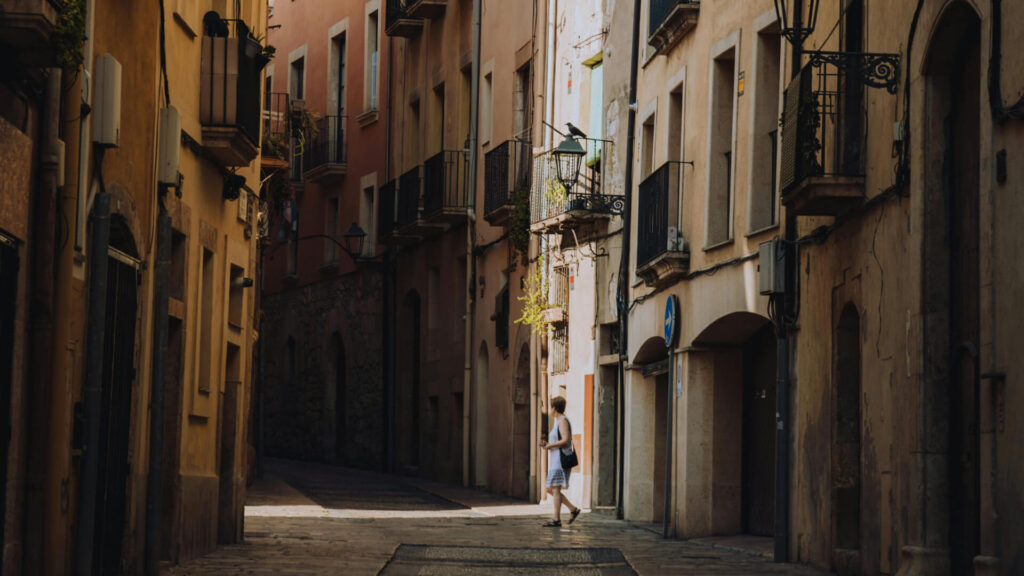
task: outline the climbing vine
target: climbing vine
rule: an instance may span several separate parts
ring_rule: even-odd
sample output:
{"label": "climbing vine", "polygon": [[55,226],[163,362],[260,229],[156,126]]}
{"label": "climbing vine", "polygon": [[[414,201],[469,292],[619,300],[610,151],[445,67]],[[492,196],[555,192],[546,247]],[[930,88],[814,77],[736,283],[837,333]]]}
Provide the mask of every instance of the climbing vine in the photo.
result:
{"label": "climbing vine", "polygon": [[517,324],[529,326],[534,334],[541,336],[546,336],[550,326],[548,319],[547,311],[551,306],[548,300],[550,285],[549,280],[545,273],[545,258],[542,253],[528,273],[526,278],[522,296],[516,298],[523,304],[521,317],[515,320]]}
{"label": "climbing vine", "polygon": [[84,0],[66,0],[58,14],[51,37],[58,65],[66,71],[75,71],[84,60],[83,47],[85,39],[85,11]]}

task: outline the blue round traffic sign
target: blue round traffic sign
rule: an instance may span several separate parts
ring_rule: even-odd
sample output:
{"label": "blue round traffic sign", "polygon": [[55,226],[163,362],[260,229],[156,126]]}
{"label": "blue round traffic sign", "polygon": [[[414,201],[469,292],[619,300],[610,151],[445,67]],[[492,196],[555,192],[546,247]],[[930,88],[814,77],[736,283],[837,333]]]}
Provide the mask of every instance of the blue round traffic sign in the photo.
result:
{"label": "blue round traffic sign", "polygon": [[664,338],[666,346],[670,348],[674,346],[677,334],[678,314],[678,300],[676,295],[669,295],[666,301],[664,319]]}

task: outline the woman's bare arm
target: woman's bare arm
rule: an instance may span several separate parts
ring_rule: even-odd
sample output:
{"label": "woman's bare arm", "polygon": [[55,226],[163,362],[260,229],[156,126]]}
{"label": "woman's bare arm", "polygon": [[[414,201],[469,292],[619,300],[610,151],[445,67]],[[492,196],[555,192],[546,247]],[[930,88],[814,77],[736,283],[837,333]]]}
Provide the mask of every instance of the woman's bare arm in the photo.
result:
{"label": "woman's bare arm", "polygon": [[547,449],[555,449],[567,445],[571,440],[569,427],[566,419],[564,417],[559,423],[559,431],[562,439],[556,442],[551,443],[547,445]]}

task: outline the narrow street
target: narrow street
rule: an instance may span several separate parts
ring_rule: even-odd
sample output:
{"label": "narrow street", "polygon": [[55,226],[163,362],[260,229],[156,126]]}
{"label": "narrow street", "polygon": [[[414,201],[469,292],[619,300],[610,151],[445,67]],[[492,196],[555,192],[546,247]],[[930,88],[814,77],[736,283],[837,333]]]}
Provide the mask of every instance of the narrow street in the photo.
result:
{"label": "narrow street", "polygon": [[292,461],[270,460],[264,478],[249,489],[245,517],[245,542],[219,548],[216,552],[165,571],[169,575],[276,574],[381,574],[386,575],[423,574],[592,574],[611,575],[708,574],[723,575],[762,574],[813,575],[821,573],[805,567],[773,564],[768,558],[769,540],[737,538],[695,542],[662,539],[654,526],[633,524],[586,512],[573,525],[555,529],[539,526],[550,509],[549,504],[535,505],[486,493],[402,477]]}

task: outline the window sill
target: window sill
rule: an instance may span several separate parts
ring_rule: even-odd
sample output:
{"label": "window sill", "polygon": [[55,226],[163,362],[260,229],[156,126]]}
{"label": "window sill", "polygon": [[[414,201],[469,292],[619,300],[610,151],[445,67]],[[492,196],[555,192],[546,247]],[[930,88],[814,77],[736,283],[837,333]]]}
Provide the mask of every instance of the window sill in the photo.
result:
{"label": "window sill", "polygon": [[734,244],[734,238],[728,238],[728,239],[718,242],[714,244],[704,246],[703,249],[704,252],[708,252]]}
{"label": "window sill", "polygon": [[364,128],[378,121],[380,113],[378,108],[371,108],[356,116],[356,120],[360,127]]}
{"label": "window sill", "polygon": [[764,233],[769,231],[778,230],[779,228],[779,223],[778,222],[749,231],[745,234],[745,238],[750,238]]}

